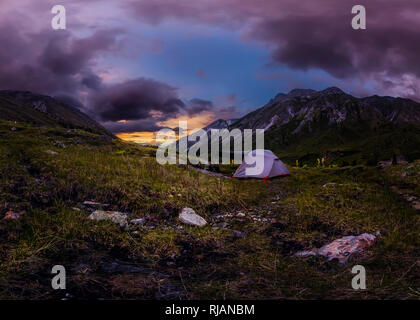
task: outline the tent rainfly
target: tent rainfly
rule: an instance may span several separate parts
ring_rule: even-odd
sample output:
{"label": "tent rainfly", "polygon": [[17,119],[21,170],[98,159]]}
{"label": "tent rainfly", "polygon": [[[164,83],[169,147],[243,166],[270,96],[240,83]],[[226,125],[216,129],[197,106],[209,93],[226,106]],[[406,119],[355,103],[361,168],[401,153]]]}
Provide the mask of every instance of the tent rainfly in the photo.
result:
{"label": "tent rainfly", "polygon": [[[265,150],[260,149],[251,151],[245,155],[244,160],[235,172],[233,176],[235,178],[259,178],[266,179],[278,176],[290,175],[289,171],[283,162],[270,150]],[[262,164],[265,167],[261,168]]]}

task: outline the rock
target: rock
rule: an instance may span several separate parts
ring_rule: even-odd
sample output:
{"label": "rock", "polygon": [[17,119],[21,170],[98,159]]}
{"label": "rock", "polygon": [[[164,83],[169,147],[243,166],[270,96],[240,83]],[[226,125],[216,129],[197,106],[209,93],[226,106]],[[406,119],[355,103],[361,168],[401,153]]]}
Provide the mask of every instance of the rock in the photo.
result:
{"label": "rock", "polygon": [[138,219],[134,219],[130,221],[130,224],[139,225],[143,225],[145,223],[145,219],[144,218],[140,218]]}
{"label": "rock", "polygon": [[12,126],[11,131],[16,131],[18,129],[15,127],[13,127]]}
{"label": "rock", "polygon": [[127,213],[125,213],[114,211],[109,211],[95,210],[89,217],[89,219],[99,221],[105,220],[109,220],[115,223],[120,225],[121,227],[125,227],[128,225],[127,220]]}
{"label": "rock", "polygon": [[335,183],[330,182],[323,185],[324,189],[325,188],[329,186],[334,186],[337,184]]}
{"label": "rock", "polygon": [[365,233],[357,236],[346,236],[336,240],[320,248],[309,251],[302,251],[295,254],[298,256],[304,256],[315,255],[319,254],[328,258],[328,260],[337,259],[340,263],[344,263],[354,254],[359,253],[371,246],[375,243],[376,239],[375,235]]}
{"label": "rock", "polygon": [[238,212],[237,215],[237,217],[245,217],[245,214],[241,212]]}
{"label": "rock", "polygon": [[207,223],[205,219],[195,213],[193,209],[186,207],[185,208],[184,207],[179,215],[179,217],[180,221],[186,224],[202,227],[206,225]]}
{"label": "rock", "polygon": [[9,220],[18,219],[26,212],[24,211],[18,212],[8,211],[5,215],[3,219],[5,220]]}
{"label": "rock", "polygon": [[109,205],[110,204],[105,204],[93,201],[85,201],[84,200],[83,205],[95,207],[108,207]]}
{"label": "rock", "polygon": [[219,222],[221,223],[217,223],[216,226],[218,229],[225,228],[228,226],[228,223],[224,222]]}
{"label": "rock", "polygon": [[404,195],[403,197],[407,200],[405,201],[412,202],[416,200],[416,197],[409,195]]}
{"label": "rock", "polygon": [[378,162],[378,166],[383,167],[391,166],[392,164],[392,158],[391,160],[387,160],[381,161]]}
{"label": "rock", "polygon": [[246,232],[236,231],[238,230],[232,230],[232,232],[234,236],[234,237],[239,238],[245,238],[247,234]]}
{"label": "rock", "polygon": [[73,297],[74,296],[69,293],[67,293],[64,295],[66,296],[61,299],[62,301],[71,300]]}
{"label": "rock", "polygon": [[59,153],[56,152],[51,150],[46,150],[45,152],[51,155],[55,155]]}
{"label": "rock", "polygon": [[74,207],[73,206],[72,210],[80,212],[82,210],[80,208]]}
{"label": "rock", "polygon": [[59,141],[55,141],[55,145],[60,148],[66,148],[66,146],[63,142]]}

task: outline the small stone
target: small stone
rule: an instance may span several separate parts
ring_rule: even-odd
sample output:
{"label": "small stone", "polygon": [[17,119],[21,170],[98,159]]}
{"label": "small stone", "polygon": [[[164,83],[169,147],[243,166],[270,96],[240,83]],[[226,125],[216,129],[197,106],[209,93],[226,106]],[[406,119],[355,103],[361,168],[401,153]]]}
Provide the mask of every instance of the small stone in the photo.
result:
{"label": "small stone", "polygon": [[216,226],[216,227],[220,229],[222,228],[226,228],[228,225],[228,223],[224,222],[219,222],[221,223],[217,223]]}
{"label": "small stone", "polygon": [[143,218],[139,218],[141,219],[134,219],[129,222],[132,224],[139,225],[143,225],[145,223],[145,219]]}
{"label": "small stone", "polygon": [[16,131],[17,130],[16,127],[12,127],[11,130],[12,131]]}
{"label": "small stone", "polygon": [[330,182],[323,185],[324,189],[325,188],[329,186],[334,186],[337,184],[335,183]]}
{"label": "small stone", "polygon": [[6,220],[12,220],[19,219],[25,212],[26,211],[16,212],[12,211],[8,211],[5,215],[3,219]]}
{"label": "small stone", "polygon": [[238,212],[237,215],[237,217],[245,217],[245,214],[241,212]]}
{"label": "small stone", "polygon": [[206,225],[207,223],[205,219],[195,213],[194,210],[188,207],[184,207],[179,215],[179,217],[180,221],[186,224],[202,227]]}
{"label": "small stone", "polygon": [[66,146],[63,142],[59,141],[56,141],[55,144],[57,147],[62,148],[66,148]]}
{"label": "small stone", "polygon": [[45,152],[51,155],[55,155],[59,153],[56,152],[51,150],[46,150]]}
{"label": "small stone", "polygon": [[239,231],[235,230],[232,230],[234,237],[238,238],[242,238],[246,237],[247,234],[244,232]]}
{"label": "small stone", "polygon": [[115,223],[120,225],[122,228],[127,226],[127,213],[125,213],[114,211],[109,211],[95,210],[89,217],[89,219],[99,221],[105,220],[109,220]]}
{"label": "small stone", "polygon": [[83,205],[97,207],[108,207],[109,205],[110,204],[105,204],[94,201],[91,201],[87,200],[89,201],[85,201],[84,200]]}
{"label": "small stone", "polygon": [[82,210],[76,207],[73,207],[72,210],[79,212]]}

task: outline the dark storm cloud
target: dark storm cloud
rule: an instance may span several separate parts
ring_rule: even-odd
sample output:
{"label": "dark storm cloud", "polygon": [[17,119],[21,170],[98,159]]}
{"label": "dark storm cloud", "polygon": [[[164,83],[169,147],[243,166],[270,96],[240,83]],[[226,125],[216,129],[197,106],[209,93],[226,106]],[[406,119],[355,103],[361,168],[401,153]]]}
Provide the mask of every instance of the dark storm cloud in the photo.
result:
{"label": "dark storm cloud", "polygon": [[208,111],[213,109],[213,105],[212,101],[204,100],[196,98],[194,98],[189,101],[185,108],[187,112],[190,116],[201,113],[201,112]]}
{"label": "dark storm cloud", "polygon": [[410,71],[420,76],[420,65],[415,54],[420,50],[419,32],[420,28],[420,20],[409,23],[404,18],[404,12],[408,17],[416,12],[420,15],[420,1],[415,3],[410,1],[402,3],[394,1],[376,1],[366,2],[367,20],[367,30],[353,30],[350,25],[352,17],[351,11],[352,3],[347,1],[330,3],[330,10],[326,10],[317,14],[310,14],[309,10],[293,15],[270,19],[256,23],[248,36],[265,41],[273,46],[272,57],[274,61],[288,65],[289,67],[306,70],[312,68],[318,68],[325,71],[338,78],[344,78],[354,76],[368,76],[377,72],[384,72],[388,75],[394,75],[399,76]]}
{"label": "dark storm cloud", "polygon": [[91,73],[83,76],[81,83],[90,89],[99,89],[102,83],[102,79],[98,76],[95,74]]}
{"label": "dark storm cloud", "polygon": [[36,33],[20,29],[18,24],[8,20],[0,22],[0,40],[3,48],[0,52],[0,88],[5,89],[27,90],[49,95],[60,94],[76,94],[83,86],[94,87],[98,85],[99,80],[92,70],[92,66],[96,57],[100,53],[112,50],[117,45],[116,37],[120,31],[114,30],[98,30],[91,35],[83,38],[75,38],[69,31],[52,32],[47,30]]}
{"label": "dark storm cloud", "polygon": [[147,119],[155,112],[156,121],[160,121],[175,116],[184,107],[184,103],[178,97],[177,89],[166,84],[152,79],[142,78],[136,79],[110,86],[104,86],[93,94],[91,107],[101,120],[106,121],[133,120]]}
{"label": "dark storm cloud", "polygon": [[[241,30],[245,41],[256,40],[266,43],[272,54],[272,61],[300,70],[320,69],[337,78],[345,79],[352,78],[363,80],[370,79],[383,89],[394,90],[406,96],[413,92],[412,87],[417,88],[420,83],[420,64],[417,59],[420,48],[420,2],[416,0],[378,0],[360,1],[356,3],[352,0],[304,0],[300,1],[284,0],[266,0],[262,1],[248,0],[204,0],[192,2],[188,0],[161,0],[151,1],[142,0],[128,2],[129,11],[146,22],[156,24],[167,20],[176,19],[194,24],[203,24],[223,26],[227,28]],[[352,15],[351,10],[355,4],[365,5],[367,13],[367,30],[353,30],[351,26]],[[412,75],[411,81],[401,81],[402,76]],[[385,80],[393,88],[385,88],[382,84]]]}
{"label": "dark storm cloud", "polygon": [[149,118],[147,119],[138,120],[122,122],[107,121],[102,123],[107,129],[114,133],[140,132],[144,132],[145,131],[150,132],[154,132],[164,128],[164,127],[157,125],[154,119]]}
{"label": "dark storm cloud", "polygon": [[84,109],[84,105],[78,100],[72,96],[64,95],[57,95],[59,96],[55,96],[54,98],[63,103],[76,108],[80,110],[82,110]]}
{"label": "dark storm cloud", "polygon": [[100,120],[105,122],[126,120],[128,122],[108,125],[111,130],[119,130],[119,128],[141,128],[146,131],[153,130],[161,127],[155,124],[160,121],[164,121],[178,116],[182,114],[187,114],[193,116],[205,111],[210,111],[213,107],[213,102],[196,98],[183,102],[178,95],[178,89],[162,82],[146,78],[140,78],[113,85],[103,86],[98,90],[92,92],[90,106],[92,114],[95,114]]}
{"label": "dark storm cloud", "polygon": [[[121,30],[98,30],[90,35],[82,38],[76,37],[69,31],[52,32],[47,30],[33,33],[27,30],[21,30],[15,22],[6,20],[0,23],[0,40],[2,47],[8,50],[0,50],[0,89],[26,90],[49,95],[53,95],[62,101],[86,112],[99,121],[104,121],[109,129],[115,132],[138,130],[153,131],[162,128],[156,123],[176,116],[181,113],[194,115],[210,108],[211,102],[198,99],[193,99],[185,103],[178,97],[178,89],[165,83],[150,79],[140,78],[110,85],[104,84],[102,78],[94,71],[96,59],[104,54],[117,51],[119,44],[117,37],[121,34]],[[132,120],[123,123],[118,120]],[[79,100],[85,102],[84,107]]]}
{"label": "dark storm cloud", "polygon": [[64,76],[77,74],[82,71],[87,67],[90,60],[94,57],[97,52],[104,51],[109,51],[116,43],[116,36],[119,31],[99,30],[90,37],[78,39],[74,39],[68,34],[58,36],[56,33],[51,33],[55,36],[48,40],[46,45],[39,59],[40,65],[58,76],[62,75]]}

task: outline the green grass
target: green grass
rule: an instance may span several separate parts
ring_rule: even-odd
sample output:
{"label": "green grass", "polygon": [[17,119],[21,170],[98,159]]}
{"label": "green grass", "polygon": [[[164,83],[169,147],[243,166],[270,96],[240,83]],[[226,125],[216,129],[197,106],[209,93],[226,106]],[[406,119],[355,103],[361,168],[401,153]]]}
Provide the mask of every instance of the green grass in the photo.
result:
{"label": "green grass", "polygon": [[[390,167],[384,171],[373,167],[357,166],[338,168],[291,168],[292,176],[264,181],[258,180],[219,179],[183,167],[158,165],[154,158],[155,149],[142,147],[117,140],[110,142],[97,135],[78,130],[36,128],[2,121],[0,129],[0,212],[26,210],[20,220],[0,221],[0,299],[43,299],[60,298],[65,294],[50,287],[52,265],[63,264],[67,271],[67,292],[80,299],[100,298],[117,299],[152,299],[171,290],[176,293],[166,298],[217,299],[415,299],[420,286],[418,273],[420,217],[391,187],[397,187],[419,197],[419,162]],[[321,257],[298,258],[293,256],[297,251],[321,246],[342,236],[379,231],[380,235],[375,245],[346,265],[329,262]],[[127,231],[109,222],[97,222],[87,219],[89,212],[81,203],[90,199],[110,204],[110,209],[130,212],[133,218],[147,217],[146,226]],[[177,218],[179,211],[188,205],[210,222],[204,229],[181,225]],[[101,262],[113,262],[145,267],[156,273],[105,273],[101,268]],[[351,289],[351,266],[362,263],[367,269],[367,291],[358,292]],[[221,220],[228,223],[227,228],[213,229]],[[231,230],[245,231],[246,236],[237,238]],[[215,215],[230,213],[234,216],[220,220]],[[221,172],[228,173],[234,168],[224,165]],[[245,213],[245,218],[234,217],[239,210]],[[56,141],[64,143],[67,148],[60,148]],[[12,125],[17,127],[17,131],[9,130]],[[53,155],[46,150],[58,152]]]}

